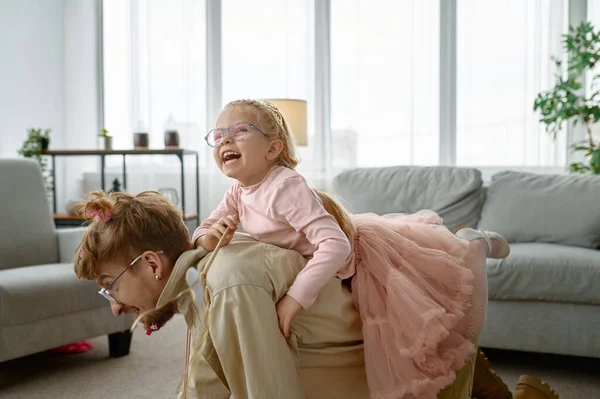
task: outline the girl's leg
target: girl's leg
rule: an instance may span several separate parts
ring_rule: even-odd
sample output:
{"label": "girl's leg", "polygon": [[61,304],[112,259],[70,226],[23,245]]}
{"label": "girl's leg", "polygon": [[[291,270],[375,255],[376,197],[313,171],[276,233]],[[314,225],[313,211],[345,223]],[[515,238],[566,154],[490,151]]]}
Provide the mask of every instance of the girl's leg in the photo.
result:
{"label": "girl's leg", "polygon": [[476,339],[484,327],[487,311],[488,291],[486,269],[486,260],[488,252],[488,244],[482,239],[477,239],[470,242],[469,246],[469,250],[464,258],[466,265],[474,275],[474,284],[473,291],[470,298],[471,307],[457,327],[458,331],[464,334],[468,339]]}
{"label": "girl's leg", "polygon": [[464,333],[467,338],[472,339],[476,339],[484,327],[487,311],[488,291],[486,269],[486,260],[488,257],[495,258],[504,258],[509,254],[510,250],[508,243],[501,235],[491,232],[485,232],[468,228],[464,228],[457,231],[456,235],[460,238],[469,241],[469,250],[464,259],[468,268],[474,273],[474,287],[471,297],[471,302],[472,306],[461,323],[457,327],[460,332]]}

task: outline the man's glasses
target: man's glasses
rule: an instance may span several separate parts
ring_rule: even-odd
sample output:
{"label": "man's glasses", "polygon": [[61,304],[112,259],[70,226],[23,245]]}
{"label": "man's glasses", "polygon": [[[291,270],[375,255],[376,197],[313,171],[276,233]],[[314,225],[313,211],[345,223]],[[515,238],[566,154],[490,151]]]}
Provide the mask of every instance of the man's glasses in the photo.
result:
{"label": "man's glasses", "polygon": [[[106,288],[101,288],[99,292],[97,292],[108,300],[113,304],[118,304],[118,302],[112,297],[108,291],[125,272],[131,267],[140,259],[142,258],[143,254],[141,254],[132,261]],[[162,252],[164,251],[158,251],[155,253],[160,254],[164,253]]]}
{"label": "man's glasses", "polygon": [[265,136],[267,136],[264,132],[253,124],[244,122],[240,122],[233,125],[226,129],[222,128],[214,129],[209,132],[204,138],[207,143],[210,147],[215,148],[220,146],[223,139],[228,135],[230,136],[233,141],[240,141],[245,140],[250,133],[252,129],[256,130]]}

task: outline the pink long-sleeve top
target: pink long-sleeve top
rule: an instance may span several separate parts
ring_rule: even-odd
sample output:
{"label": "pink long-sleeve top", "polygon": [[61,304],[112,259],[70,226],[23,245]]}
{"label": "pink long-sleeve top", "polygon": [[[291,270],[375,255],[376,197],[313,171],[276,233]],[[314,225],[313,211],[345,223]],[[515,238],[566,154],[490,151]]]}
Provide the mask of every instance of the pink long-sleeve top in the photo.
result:
{"label": "pink long-sleeve top", "polygon": [[311,306],[321,288],[334,276],[344,279],[353,275],[353,261],[351,255],[351,245],[334,217],[325,210],[319,198],[308,185],[304,178],[294,170],[281,166],[275,166],[262,182],[252,186],[243,187],[237,182],[227,191],[222,201],[212,213],[195,231],[192,238],[194,242],[206,233],[207,229],[222,217],[228,215],[237,215],[244,230],[254,238],[260,241],[296,251],[309,259],[308,263],[298,275],[287,293],[306,309]]}

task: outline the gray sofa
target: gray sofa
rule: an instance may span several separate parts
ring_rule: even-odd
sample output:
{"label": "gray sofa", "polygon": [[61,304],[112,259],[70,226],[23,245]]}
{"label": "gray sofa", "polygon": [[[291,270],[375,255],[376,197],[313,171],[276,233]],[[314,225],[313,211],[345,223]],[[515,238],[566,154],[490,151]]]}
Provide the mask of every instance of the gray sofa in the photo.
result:
{"label": "gray sofa", "polygon": [[133,321],[131,317],[114,318],[106,299],[96,294],[98,289],[93,282],[78,280],[73,271],[72,259],[83,232],[83,228],[55,230],[39,167],[35,162],[28,160],[0,159],[0,362],[46,350],[80,340],[108,334],[110,354],[116,357],[125,355],[129,352],[130,336],[128,329]]}
{"label": "gray sofa", "polygon": [[333,191],[353,213],[372,212],[379,214],[404,212],[411,213],[423,209],[433,209],[442,216],[447,227],[452,231],[463,225],[500,232],[511,242],[511,254],[504,260],[488,260],[487,268],[489,299],[487,322],[478,342],[484,347],[600,358],[600,242],[600,176],[542,175],[506,171],[494,175],[488,187],[484,188],[480,172],[475,169],[448,167],[390,167],[384,168],[356,169],[342,173],[333,180]]}

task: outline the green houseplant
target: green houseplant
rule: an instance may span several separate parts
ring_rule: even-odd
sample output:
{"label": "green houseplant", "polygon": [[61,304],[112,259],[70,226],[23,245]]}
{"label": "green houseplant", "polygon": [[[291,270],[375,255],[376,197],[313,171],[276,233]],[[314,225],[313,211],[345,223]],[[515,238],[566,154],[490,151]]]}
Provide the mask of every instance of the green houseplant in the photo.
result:
{"label": "green houseplant", "polygon": [[[574,126],[581,124],[586,128],[586,140],[573,144],[571,148],[574,152],[584,152],[584,162],[578,162],[570,165],[570,171],[576,173],[589,173],[600,174],[600,145],[593,139],[592,128],[595,123],[600,122],[600,89],[595,85],[600,78],[600,73],[594,69],[600,59],[600,31],[595,32],[592,23],[584,22],[576,28],[570,27],[568,33],[563,36],[562,44],[568,60],[565,70],[563,72],[563,61],[553,59],[557,69],[556,83],[553,88],[538,95],[534,103],[534,110],[540,110],[540,122],[546,126],[546,130],[555,138],[565,122],[572,122]],[[590,93],[586,93],[583,83],[585,76],[591,77]]]}
{"label": "green houseplant", "polygon": [[104,127],[98,135],[98,141],[99,149],[104,150],[112,150],[112,136],[110,136],[108,131],[107,131]]}
{"label": "green houseplant", "polygon": [[53,186],[53,179],[48,166],[48,162],[43,155],[45,150],[47,150],[50,142],[50,134],[51,130],[49,129],[42,130],[41,128],[36,129],[30,128],[27,132],[27,137],[18,151],[18,154],[26,158],[31,158],[36,160],[40,166],[44,180],[47,193],[49,198],[51,197]]}

